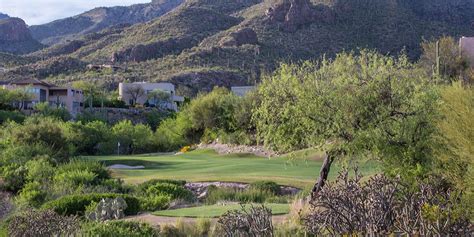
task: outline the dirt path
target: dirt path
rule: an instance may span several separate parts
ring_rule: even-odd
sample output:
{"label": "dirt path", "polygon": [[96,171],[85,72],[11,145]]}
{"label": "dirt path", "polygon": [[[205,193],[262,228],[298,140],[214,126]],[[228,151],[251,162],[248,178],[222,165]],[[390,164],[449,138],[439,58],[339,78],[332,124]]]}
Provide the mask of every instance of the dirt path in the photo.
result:
{"label": "dirt path", "polygon": [[[154,226],[165,225],[172,225],[176,224],[177,220],[180,219],[186,223],[193,223],[198,219],[196,218],[187,218],[171,217],[157,216],[147,213],[145,214],[138,215],[136,216],[132,216],[125,218],[125,220],[143,222],[147,223]],[[273,224],[277,224],[282,223],[287,219],[287,215],[277,215],[272,217],[273,223]],[[212,218],[211,221],[213,223],[217,222],[217,218]]]}

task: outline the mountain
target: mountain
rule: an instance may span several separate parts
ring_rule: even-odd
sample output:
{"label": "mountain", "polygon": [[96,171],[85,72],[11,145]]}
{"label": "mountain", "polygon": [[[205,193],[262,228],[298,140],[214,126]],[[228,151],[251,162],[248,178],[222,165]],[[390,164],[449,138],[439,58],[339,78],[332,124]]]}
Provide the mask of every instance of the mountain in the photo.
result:
{"label": "mountain", "polygon": [[4,14],[0,12],[0,19],[3,19],[10,18],[10,16],[6,14]]}
{"label": "mountain", "polygon": [[17,54],[22,54],[31,52],[43,48],[43,47],[40,43],[33,39],[29,30],[26,24],[22,19],[18,18],[5,18],[0,20],[0,52],[3,52]]}
{"label": "mountain", "polygon": [[[226,86],[252,84],[256,83],[260,74],[274,70],[281,61],[315,60],[325,56],[329,59],[339,52],[365,48],[376,49],[382,53],[396,55],[403,51],[415,61],[421,53],[420,43],[425,39],[429,40],[446,35],[455,37],[474,35],[474,0],[290,0],[187,0],[167,14],[147,22],[130,25],[119,25],[78,37],[31,54],[27,57],[45,59],[35,63],[18,67],[2,77],[12,81],[16,76],[28,73],[60,83],[75,80],[103,80],[113,85],[125,80],[134,81],[170,81],[177,84],[180,93],[192,95],[201,90],[211,90],[215,85]],[[122,70],[90,72],[80,65],[89,64],[114,64]],[[53,70],[44,70],[41,75],[25,68],[57,66],[65,57],[72,62],[62,71],[57,67]]]}
{"label": "mountain", "polygon": [[149,21],[166,13],[173,9],[182,3],[185,0],[153,0],[151,3],[134,5],[125,7],[102,7],[91,10],[79,15],[55,21],[42,25],[31,26],[30,29],[34,38],[40,41],[44,44],[51,45],[62,41],[69,40],[88,33],[93,33],[115,25],[128,24],[132,24]]}

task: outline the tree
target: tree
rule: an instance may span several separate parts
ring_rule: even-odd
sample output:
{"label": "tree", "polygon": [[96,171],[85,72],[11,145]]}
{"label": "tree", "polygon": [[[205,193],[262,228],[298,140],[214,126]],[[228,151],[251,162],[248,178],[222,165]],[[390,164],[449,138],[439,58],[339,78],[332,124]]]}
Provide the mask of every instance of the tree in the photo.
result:
{"label": "tree", "polygon": [[[449,82],[458,80],[462,72],[467,69],[468,65],[466,59],[461,57],[460,52],[459,45],[454,38],[450,37],[443,37],[438,40],[434,41],[425,41],[421,44],[423,52],[420,58],[419,62],[428,72],[433,73],[434,76],[438,76],[445,81]],[[439,51],[437,54],[437,47],[439,47]],[[438,64],[439,59],[439,69],[437,68]],[[439,71],[440,75],[436,75]]]}
{"label": "tree", "polygon": [[101,93],[100,87],[95,83],[87,81],[77,81],[73,83],[73,87],[78,89],[82,90],[85,96],[85,100],[88,101],[89,105],[89,109],[93,107],[93,102],[95,97],[98,97]]}
{"label": "tree", "polygon": [[130,86],[126,88],[125,93],[129,94],[133,102],[133,104],[137,103],[137,100],[141,97],[145,95],[145,91],[142,86],[138,85],[130,85]]}
{"label": "tree", "polygon": [[171,99],[172,97],[170,93],[160,89],[156,89],[152,91],[147,94],[149,100],[152,100],[153,104],[162,109],[167,109],[167,105],[171,102]]}
{"label": "tree", "polygon": [[474,139],[474,90],[471,86],[463,87],[458,83],[442,88],[441,91],[442,102],[439,108],[441,116],[436,123],[438,131],[437,138],[439,144],[436,148],[436,156],[439,162],[439,172],[462,190],[467,188],[471,196],[474,192],[474,147],[473,143]]}
{"label": "tree", "polygon": [[260,106],[254,110],[254,120],[257,125],[258,136],[268,146],[283,152],[309,147],[318,147],[326,152],[326,157],[320,172],[320,176],[313,189],[313,196],[317,195],[326,182],[332,163],[339,158],[371,157],[383,161],[388,171],[407,176],[420,173],[419,167],[426,167],[430,165],[432,151],[429,143],[433,128],[431,121],[434,114],[434,106],[437,96],[430,83],[427,74],[410,63],[404,55],[396,59],[368,51],[363,51],[358,55],[342,53],[333,61],[324,60],[319,63],[307,62],[301,65],[282,65],[273,76],[265,78],[258,89],[261,99]]}

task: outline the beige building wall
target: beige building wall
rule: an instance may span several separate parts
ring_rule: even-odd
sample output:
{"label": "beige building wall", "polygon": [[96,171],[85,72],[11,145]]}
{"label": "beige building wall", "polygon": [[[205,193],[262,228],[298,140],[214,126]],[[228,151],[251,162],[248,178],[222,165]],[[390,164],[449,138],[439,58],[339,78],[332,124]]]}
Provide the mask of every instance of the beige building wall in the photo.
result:
{"label": "beige building wall", "polygon": [[[172,103],[169,107],[169,109],[178,110],[177,102],[183,102],[184,98],[176,95],[175,90],[175,86],[171,83],[154,83],[138,82],[133,83],[119,83],[119,98],[123,101],[128,105],[135,104],[133,103],[142,105],[146,103],[149,99],[148,94],[154,90],[159,89],[170,93],[171,97]],[[136,102],[134,96],[130,93],[136,88],[143,88],[143,93],[136,98]]]}
{"label": "beige building wall", "polygon": [[460,40],[460,46],[462,53],[462,55],[468,59],[470,63],[471,67],[474,67],[474,37],[462,37]]}

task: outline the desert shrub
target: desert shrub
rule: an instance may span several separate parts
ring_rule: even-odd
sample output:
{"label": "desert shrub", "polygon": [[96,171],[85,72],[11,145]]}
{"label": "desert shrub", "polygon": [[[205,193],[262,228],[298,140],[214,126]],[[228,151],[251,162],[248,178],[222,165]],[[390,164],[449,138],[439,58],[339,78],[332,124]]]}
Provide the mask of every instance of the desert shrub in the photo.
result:
{"label": "desert shrub", "polygon": [[54,175],[55,171],[55,167],[50,163],[48,158],[49,157],[45,156],[42,158],[38,157],[34,160],[31,160],[27,162],[25,166],[27,170],[27,174],[26,178],[28,181],[32,181],[41,182],[39,183],[45,184],[49,183]]}
{"label": "desert shrub", "polygon": [[37,236],[41,237],[58,236],[66,236],[73,235],[79,228],[79,221],[76,217],[72,216],[66,217],[59,215],[54,212],[49,210],[43,211],[37,211],[32,210],[23,212],[12,217],[8,222],[8,234],[13,237],[18,236],[23,236],[30,237]]}
{"label": "desert shrub", "polygon": [[152,211],[161,210],[165,209],[169,205],[171,198],[170,196],[166,195],[151,195],[153,196],[144,197],[140,198],[140,209],[143,211]]}
{"label": "desert shrub", "polygon": [[145,193],[148,188],[157,184],[165,183],[172,184],[180,186],[184,186],[186,183],[186,181],[182,180],[178,180],[160,179],[150,179],[152,180],[148,180],[138,185],[137,185],[136,189],[138,193],[142,194],[146,194]]}
{"label": "desert shrub", "polygon": [[149,125],[152,130],[155,131],[161,123],[163,121],[173,115],[169,112],[167,112],[158,110],[155,110],[145,113],[146,121],[147,125]]}
{"label": "desert shrub", "polygon": [[182,113],[179,113],[176,118],[170,118],[163,121],[157,129],[155,133],[155,142],[157,146],[160,151],[174,151],[190,143],[191,143],[188,138],[190,134],[194,134],[192,130],[191,125],[189,118]]}
{"label": "desert shrub", "polygon": [[42,103],[36,104],[34,108],[38,114],[42,115],[40,116],[50,117],[64,121],[69,121],[72,117],[68,110],[66,108],[62,107],[51,107],[48,102],[44,102]]}
{"label": "desert shrub", "polygon": [[186,237],[186,234],[181,232],[180,231],[178,228],[172,225],[164,225],[161,230],[160,232],[160,236],[165,237]]}
{"label": "desert shrub", "polygon": [[211,230],[211,220],[207,218],[198,218],[195,225],[196,233],[197,236],[208,236]]}
{"label": "desert shrub", "polygon": [[56,171],[59,173],[68,173],[74,171],[87,171],[96,175],[97,179],[106,179],[110,178],[110,176],[109,172],[105,166],[101,163],[100,162],[83,159],[74,159],[72,160],[66,164],[59,166],[58,170]]}
{"label": "desert shrub", "polygon": [[192,192],[188,190],[181,186],[173,184],[167,183],[158,183],[151,186],[146,189],[146,194],[149,196],[162,196],[164,195],[169,196],[173,199],[181,199],[189,201],[191,201],[195,198]]}
{"label": "desert shrub", "polygon": [[120,237],[154,237],[159,235],[159,231],[148,224],[144,223],[135,222],[127,221],[111,221],[107,222],[87,222],[83,224],[80,231],[83,236],[89,236]]}
{"label": "desert shrub", "polygon": [[25,183],[27,171],[25,167],[15,164],[9,164],[11,165],[7,165],[0,167],[1,173],[1,177],[3,181],[0,185],[1,189],[6,191],[17,192],[22,189]]}
{"label": "desert shrub", "polygon": [[44,203],[48,194],[47,192],[42,185],[38,182],[30,182],[25,185],[19,193],[17,197],[16,201],[19,206],[25,206],[38,208],[39,207]]}
{"label": "desert shrub", "polygon": [[149,126],[141,124],[133,125],[131,121],[125,120],[115,124],[112,128],[112,133],[114,137],[113,143],[120,142],[121,153],[132,154],[137,153],[141,153],[153,151],[154,145],[152,140],[153,136],[153,132]]}
{"label": "desert shrub", "polygon": [[13,121],[17,123],[21,123],[25,120],[25,116],[20,112],[16,111],[12,111],[0,110],[0,125],[8,121]]}
{"label": "desert shrub", "polygon": [[242,203],[264,203],[268,199],[274,196],[274,194],[270,192],[251,188],[246,190],[241,190],[230,188],[218,188],[214,186],[210,186],[208,189],[208,195],[205,201],[208,204],[215,204],[221,201],[234,201]]}
{"label": "desert shrub", "polygon": [[23,124],[7,123],[2,129],[2,135],[1,139],[4,141],[8,141],[9,148],[14,149],[21,146],[26,149],[20,153],[23,153],[41,148],[41,153],[31,152],[32,154],[28,158],[30,159],[35,156],[40,155],[46,155],[42,152],[47,152],[47,153],[55,163],[63,163],[68,161],[70,154],[69,146],[67,141],[64,136],[62,126],[62,122],[49,117],[28,117]]}
{"label": "desert shrub", "polygon": [[90,155],[94,155],[99,153],[99,148],[101,148],[101,144],[109,142],[112,138],[110,133],[110,129],[105,122],[97,121],[94,121],[85,123],[81,122],[70,122],[65,124],[64,129],[65,136],[69,143],[73,146],[75,154]]}
{"label": "desert shrub", "polygon": [[272,181],[258,181],[250,184],[250,188],[256,189],[258,190],[267,191],[272,193],[276,195],[280,193],[281,191],[281,190],[280,186],[276,183]]}
{"label": "desert shrub", "polygon": [[357,172],[354,177],[350,177],[347,171],[341,173],[337,180],[324,186],[319,194],[314,196],[311,202],[312,207],[310,213],[303,218],[307,230],[316,235],[349,235],[353,234],[374,235],[387,235],[393,232],[399,232],[403,234],[410,235],[417,233],[422,236],[466,236],[470,231],[470,222],[469,217],[473,210],[467,207],[457,191],[450,190],[447,186],[434,179],[419,182],[419,186],[415,190],[409,186],[405,188],[399,180],[388,178],[382,175],[373,176],[368,182],[361,182],[361,177]]}
{"label": "desert shrub", "polygon": [[137,214],[140,210],[140,201],[138,198],[127,195],[108,193],[103,194],[92,194],[70,195],[64,196],[52,201],[46,203],[40,208],[45,209],[49,209],[53,210],[57,213],[63,215],[84,215],[86,208],[93,202],[98,202],[105,198],[114,198],[121,197],[125,200],[127,204],[127,208],[125,210],[125,215],[132,215]]}
{"label": "desert shrub", "polygon": [[242,208],[242,210],[237,210],[229,211],[219,218],[217,222],[220,227],[220,233],[214,233],[220,236],[273,236],[272,213],[270,209],[263,206],[251,206],[251,209]]}

